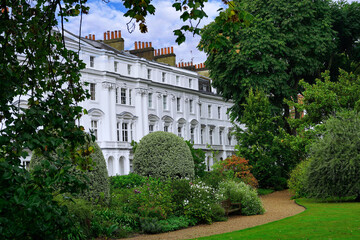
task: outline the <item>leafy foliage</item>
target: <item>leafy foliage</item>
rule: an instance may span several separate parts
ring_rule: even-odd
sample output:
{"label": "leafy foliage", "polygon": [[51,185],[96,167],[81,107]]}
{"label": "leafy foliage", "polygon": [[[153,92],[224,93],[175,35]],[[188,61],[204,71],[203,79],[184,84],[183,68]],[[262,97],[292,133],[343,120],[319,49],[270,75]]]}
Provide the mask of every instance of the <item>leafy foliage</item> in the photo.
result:
{"label": "leafy foliage", "polygon": [[[88,183],[88,189],[81,194],[82,197],[94,203],[104,203],[108,204],[110,196],[110,189],[106,164],[105,159],[100,148],[96,142],[87,142],[84,146],[78,150],[79,155],[84,152],[86,155],[88,152],[92,153],[89,155],[94,166],[90,169],[84,172],[78,171],[74,165],[70,173],[77,177],[80,177],[83,172],[86,175],[85,179],[81,178]],[[45,157],[39,152],[35,151],[31,159],[30,166],[30,170],[45,171],[42,162],[46,161]],[[54,165],[49,167],[55,167]],[[56,156],[53,157],[56,158]]]}
{"label": "leafy foliage", "polygon": [[132,188],[137,186],[141,186],[146,180],[146,177],[141,176],[134,173],[131,173],[127,175],[119,175],[110,177],[110,181],[112,188]]}
{"label": "leafy foliage", "polygon": [[205,152],[201,149],[194,149],[194,144],[187,140],[185,141],[189,148],[191,152],[194,162],[194,166],[195,176],[198,177],[203,177],[205,174],[206,166],[205,162],[206,158]]}
{"label": "leafy foliage", "polygon": [[172,133],[159,131],[151,133],[143,137],[137,146],[133,161],[134,171],[136,173],[143,176],[160,177],[165,178],[169,177],[173,178],[194,177],[194,162],[189,148],[182,138],[179,137]]}
{"label": "leafy foliage", "polygon": [[310,156],[312,160],[309,164],[308,171],[307,186],[306,190],[309,196],[318,198],[339,197],[349,197],[354,196],[360,198],[360,163],[359,159],[360,131],[360,114],[354,111],[343,111],[325,121],[324,126],[325,130],[320,138],[311,145],[311,149]]}
{"label": "leafy foliage", "polygon": [[256,189],[255,189],[248,185],[242,182],[237,182],[230,180],[229,181],[225,181],[219,184],[219,193],[222,197],[223,200],[229,199],[233,202],[240,202],[242,209],[242,215],[250,215],[263,214],[265,211],[262,205],[260,198],[258,197]]}
{"label": "leafy foliage", "polygon": [[240,122],[246,126],[236,128],[235,135],[240,143],[236,147],[237,151],[237,155],[249,160],[249,164],[253,167],[252,173],[259,182],[260,187],[282,189],[286,187],[286,180],[291,169],[296,165],[297,159],[297,155],[289,146],[288,141],[284,141],[284,131],[278,127],[279,117],[274,116],[271,111],[271,106],[269,100],[263,92],[259,91],[253,92],[251,89],[248,97],[243,105],[244,109]]}
{"label": "leafy foliage", "polygon": [[231,155],[233,156],[227,158],[219,163],[220,166],[221,164],[221,170],[220,168],[221,174],[223,171],[227,171],[231,170],[234,174],[234,177],[241,179],[243,182],[255,188],[258,186],[258,182],[251,172],[250,171],[252,168],[252,166],[248,164],[248,160],[245,159],[234,155]]}
{"label": "leafy foliage", "polygon": [[288,181],[288,185],[290,192],[295,195],[294,196],[295,198],[304,197],[306,196],[307,183],[305,182],[307,181],[308,169],[311,163],[310,158],[309,158],[300,162],[292,171],[290,175],[290,177]]}
{"label": "leafy foliage", "polygon": [[240,120],[243,111],[243,107],[250,88],[261,89],[269,96],[271,105],[276,107],[277,113],[289,116],[289,110],[283,102],[284,98],[296,97],[300,90],[298,84],[299,80],[303,78],[310,82],[322,68],[324,61],[328,57],[335,46],[333,42],[334,33],[331,28],[330,7],[327,1],[287,0],[246,0],[242,1],[233,1],[233,6],[221,12],[219,16],[202,30],[199,48],[207,53],[208,57],[205,65],[210,69],[210,76],[213,80],[213,85],[225,99],[232,99],[235,103],[231,110],[233,120]]}
{"label": "leafy foliage", "polygon": [[[0,96],[0,120],[2,124],[0,131],[0,229],[0,239],[52,239],[65,238],[73,228],[65,206],[61,206],[53,200],[53,194],[67,192],[75,193],[86,187],[85,183],[69,174],[72,165],[76,165],[83,169],[87,169],[90,161],[87,154],[79,155],[74,150],[85,141],[83,137],[83,127],[78,125],[77,121],[83,113],[77,103],[85,100],[89,96],[80,80],[80,72],[85,66],[76,53],[66,49],[63,36],[52,30],[58,24],[57,14],[63,17],[70,17],[87,10],[82,1],[40,1],[32,2],[22,0],[3,2],[1,6],[0,21],[0,44],[2,48],[0,55],[0,89],[7,89]],[[43,152],[46,157],[43,166],[46,172],[35,171],[31,176],[20,164],[22,158],[28,156],[27,151],[32,151],[36,149]],[[65,142],[62,151],[57,151],[59,158],[52,158],[55,148]],[[27,100],[24,104],[20,100]]]}

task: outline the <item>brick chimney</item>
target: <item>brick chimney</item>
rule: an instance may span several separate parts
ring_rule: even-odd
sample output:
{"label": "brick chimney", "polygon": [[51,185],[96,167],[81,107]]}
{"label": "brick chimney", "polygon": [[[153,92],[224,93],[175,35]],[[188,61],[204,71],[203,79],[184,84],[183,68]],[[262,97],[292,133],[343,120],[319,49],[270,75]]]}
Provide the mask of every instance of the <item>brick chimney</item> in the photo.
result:
{"label": "brick chimney", "polygon": [[151,61],[152,60],[154,60],[154,49],[151,42],[143,42],[139,41],[134,43],[135,47],[134,45],[135,49],[129,51],[130,53],[142,58],[144,58]]}
{"label": "brick chimney", "polygon": [[173,47],[169,47],[165,48],[162,48],[154,51],[154,59],[158,62],[160,62],[168,64],[172,66],[176,66],[176,56],[174,53]]}
{"label": "brick chimney", "polygon": [[104,38],[103,42],[108,45],[120,51],[124,50],[124,40],[121,36],[121,32],[120,30],[116,31],[118,30],[109,32],[111,31],[104,32]]}

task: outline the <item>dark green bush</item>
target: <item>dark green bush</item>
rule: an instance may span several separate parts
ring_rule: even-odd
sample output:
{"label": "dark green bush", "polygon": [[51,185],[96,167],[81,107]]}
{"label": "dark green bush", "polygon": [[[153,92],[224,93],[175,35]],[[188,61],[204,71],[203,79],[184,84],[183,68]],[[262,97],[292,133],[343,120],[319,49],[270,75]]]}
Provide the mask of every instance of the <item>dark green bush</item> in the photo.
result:
{"label": "dark green bush", "polygon": [[145,182],[146,178],[137,174],[133,173],[131,173],[127,175],[119,175],[110,177],[110,181],[112,189],[117,188],[131,188],[142,185]]}
{"label": "dark green bush", "polygon": [[210,209],[212,214],[212,217],[213,221],[225,221],[228,219],[225,216],[225,210],[221,205],[217,203],[214,203],[210,205]]}
{"label": "dark green bush", "polygon": [[[84,152],[91,151],[90,157],[93,163],[92,169],[90,169],[84,172],[77,169],[76,170],[76,166],[73,166],[72,172],[74,176],[80,177],[82,174],[86,174],[86,181],[88,181],[88,190],[84,191],[80,196],[94,203],[109,203],[110,197],[110,189],[107,169],[105,160],[101,150],[97,143],[93,142],[89,143],[89,141],[86,145],[79,149],[78,152],[80,155]],[[46,159],[40,153],[35,151],[32,155],[30,163],[30,169],[34,169],[36,166],[40,166],[40,162]]]}
{"label": "dark green bush", "polygon": [[155,218],[143,218],[140,220],[141,224],[142,231],[146,233],[150,233],[153,234],[157,233],[173,231],[184,228],[188,227],[190,223],[190,221],[187,217],[183,216],[178,217],[176,216],[172,216],[167,219],[163,220],[159,220]]}
{"label": "dark green bush", "polygon": [[191,187],[190,183],[191,181],[187,179],[175,179],[171,181],[172,193],[172,199],[174,203],[175,207],[174,212],[175,214],[180,216],[184,214],[184,201],[190,199],[191,195]]}
{"label": "dark green bush", "polygon": [[169,177],[172,178],[182,178],[186,177],[190,178],[194,177],[194,162],[189,148],[182,138],[179,137],[172,133],[166,132],[153,132],[143,137],[137,146],[133,161],[134,171],[136,173],[143,176],[147,176],[165,178]]}
{"label": "dark green bush", "polygon": [[360,201],[360,114],[353,111],[343,111],[338,113],[334,117],[330,117],[324,124],[325,130],[320,138],[311,145],[310,157],[311,161],[308,169],[307,186],[306,191],[308,196],[317,198],[350,197],[356,197]]}

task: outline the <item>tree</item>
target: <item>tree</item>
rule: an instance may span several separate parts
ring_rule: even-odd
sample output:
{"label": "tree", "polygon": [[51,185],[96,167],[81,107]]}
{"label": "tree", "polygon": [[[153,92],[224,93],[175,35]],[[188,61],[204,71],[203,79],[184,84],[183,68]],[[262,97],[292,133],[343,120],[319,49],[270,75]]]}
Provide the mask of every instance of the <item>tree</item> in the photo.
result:
{"label": "tree", "polygon": [[234,4],[224,11],[210,24],[201,31],[201,39],[199,48],[207,53],[208,57],[205,65],[210,69],[210,76],[213,80],[213,85],[225,99],[232,99],[235,103],[231,110],[233,119],[238,121],[241,117],[244,103],[250,88],[261,89],[268,95],[272,106],[276,107],[275,112],[288,117],[290,113],[288,106],[282,102],[284,98],[290,99],[292,96],[295,100],[300,89],[298,83],[303,77],[306,81],[310,81],[319,73],[330,53],[335,47],[333,42],[334,32],[331,28],[330,7],[327,1],[289,0],[246,0],[242,1],[234,1]]}
{"label": "tree", "polygon": [[308,196],[325,199],[331,197],[355,197],[360,202],[360,162],[359,158],[360,154],[360,115],[355,111],[341,111],[336,114],[325,121],[324,126],[324,130],[321,137],[316,140],[311,146],[310,157],[310,162],[306,170],[307,175],[306,184],[306,192]]}
{"label": "tree", "polygon": [[[68,174],[70,169],[73,164],[83,169],[89,167],[90,160],[86,154],[80,155],[75,151],[79,144],[84,143],[83,128],[76,123],[82,113],[82,108],[75,104],[86,99],[88,95],[80,80],[80,70],[85,66],[79,59],[78,54],[65,48],[64,37],[52,29],[57,25],[57,7],[62,18],[76,15],[80,10],[86,11],[82,1],[41,1],[31,2],[23,0],[18,1],[2,1],[0,15],[0,44],[2,48],[0,55],[0,86],[3,91],[0,96],[0,120],[2,125],[0,131],[0,237],[4,239],[53,239],[64,238],[64,234],[74,231],[73,224],[68,220],[66,208],[58,205],[53,199],[54,195],[66,192],[75,193],[85,188],[86,182]],[[47,169],[45,177],[38,170],[31,174],[20,165],[20,160],[27,155],[27,151],[39,150],[48,159],[43,162],[43,168]],[[60,150],[56,150],[57,145],[65,146]],[[55,150],[58,157],[52,157]],[[26,103],[22,105],[22,99],[26,99]],[[63,185],[61,189],[57,189],[59,185]]]}
{"label": "tree", "polygon": [[251,88],[249,94],[246,99],[246,103],[243,104],[244,111],[239,121],[245,125],[241,127],[236,128],[235,135],[239,143],[236,147],[237,155],[249,160],[249,164],[253,166],[252,173],[259,182],[259,186],[263,188],[273,188],[282,189],[286,187],[286,181],[290,170],[296,165],[298,156],[294,150],[289,146],[289,142],[284,138],[285,132],[279,126],[278,122],[280,121],[279,116],[275,116],[271,110],[271,105],[267,96],[262,92],[258,90],[254,92]]}

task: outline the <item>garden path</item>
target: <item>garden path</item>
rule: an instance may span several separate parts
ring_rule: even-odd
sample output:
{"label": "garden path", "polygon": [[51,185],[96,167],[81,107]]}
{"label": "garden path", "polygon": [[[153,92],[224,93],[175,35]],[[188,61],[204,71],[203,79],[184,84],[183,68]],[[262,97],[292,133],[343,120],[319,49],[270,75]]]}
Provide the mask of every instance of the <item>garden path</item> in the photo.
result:
{"label": "garden path", "polygon": [[296,204],[291,198],[290,193],[286,190],[272,193],[261,197],[266,212],[262,215],[246,216],[239,216],[233,215],[225,222],[216,222],[210,225],[200,225],[176,231],[152,235],[146,234],[136,236],[128,239],[131,240],[168,240],[189,239],[225,233],[252,227],[270,222],[275,221],[298,214],[305,210],[304,208]]}

